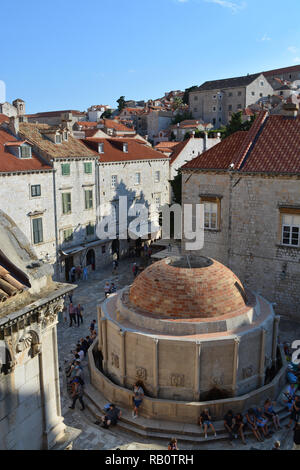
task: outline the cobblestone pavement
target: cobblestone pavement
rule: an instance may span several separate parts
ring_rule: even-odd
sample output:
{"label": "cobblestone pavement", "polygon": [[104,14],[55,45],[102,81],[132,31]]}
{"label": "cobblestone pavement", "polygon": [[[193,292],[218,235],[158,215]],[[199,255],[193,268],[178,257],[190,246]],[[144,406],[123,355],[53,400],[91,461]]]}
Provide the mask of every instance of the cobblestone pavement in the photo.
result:
{"label": "cobblestone pavement", "polygon": [[[84,308],[83,316],[84,320],[83,325],[69,327],[69,317],[66,324],[61,317],[58,326],[58,346],[60,373],[61,395],[62,414],[66,425],[82,430],[81,435],[74,441],[73,450],[105,450],[117,448],[131,450],[161,450],[166,449],[166,442],[139,439],[138,437],[129,435],[119,430],[105,430],[94,424],[94,419],[87,410],[81,413],[78,401],[75,410],[69,410],[71,400],[66,390],[65,365],[73,356],[71,352],[80,338],[88,335],[91,321],[97,318],[97,305],[104,300],[104,286],[106,281],[114,282],[118,290],[119,289],[133,282],[132,265],[135,259],[129,259],[120,261],[117,274],[113,274],[110,266],[106,269],[92,273],[87,281],[78,280],[73,296],[73,304],[80,303]],[[227,441],[222,441],[217,444],[204,444],[200,446],[178,443],[181,450],[211,449],[230,450],[234,449],[245,450],[253,448],[264,450],[271,449],[276,439],[280,440],[282,448],[292,449],[292,432],[285,429],[275,434],[269,439],[262,443],[256,443],[253,438],[248,439],[248,445],[244,446],[240,441],[234,441],[234,447],[231,447]],[[300,323],[292,324],[287,321],[282,321],[282,328],[280,332],[281,341],[291,341],[300,337]],[[85,359],[82,364],[85,371],[85,380],[88,380],[87,360]]]}

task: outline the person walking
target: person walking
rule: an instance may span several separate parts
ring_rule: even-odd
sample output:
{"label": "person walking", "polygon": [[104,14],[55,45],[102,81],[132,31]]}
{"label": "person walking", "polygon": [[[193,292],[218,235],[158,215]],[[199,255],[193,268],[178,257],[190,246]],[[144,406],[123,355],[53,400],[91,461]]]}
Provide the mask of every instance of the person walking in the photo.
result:
{"label": "person walking", "polygon": [[72,327],[73,323],[73,320],[76,326],[76,310],[74,306],[73,307],[73,303],[70,303],[69,308],[69,314],[70,322],[69,327]]}
{"label": "person walking", "polygon": [[87,267],[86,265],[83,269],[83,280],[88,280],[88,272]]}
{"label": "person walking", "polygon": [[81,321],[81,325],[83,322],[83,318],[82,313],[84,309],[79,303],[76,309],[76,313],[78,326],[79,327]]}
{"label": "person walking", "polygon": [[77,399],[79,399],[79,401],[81,405],[81,408],[82,412],[85,408],[85,406],[83,400],[83,385],[84,383],[81,377],[77,376],[73,379],[72,384],[72,396],[73,400],[72,404],[69,408],[74,410]]}
{"label": "person walking", "polygon": [[73,266],[70,271],[71,282],[73,283],[75,282],[75,278],[76,268]]}

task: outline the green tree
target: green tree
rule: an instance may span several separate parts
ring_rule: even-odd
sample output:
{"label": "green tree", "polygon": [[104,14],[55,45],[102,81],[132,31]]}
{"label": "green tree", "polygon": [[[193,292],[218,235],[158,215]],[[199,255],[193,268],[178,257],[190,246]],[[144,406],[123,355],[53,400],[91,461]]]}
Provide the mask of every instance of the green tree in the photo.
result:
{"label": "green tree", "polygon": [[172,124],[176,124],[188,119],[192,119],[192,113],[188,111],[183,111],[185,112],[179,113],[173,118],[172,123]]}
{"label": "green tree", "polygon": [[186,140],[190,138],[191,134],[190,132],[186,132],[184,136],[183,140]]}
{"label": "green tree", "polygon": [[183,101],[181,97],[176,96],[173,101],[172,105],[172,109],[175,110],[179,109],[179,107],[180,109],[183,103]]}
{"label": "green tree", "polygon": [[171,141],[175,141],[176,139],[176,137],[173,131],[171,133],[170,139]]}
{"label": "green tree", "polygon": [[108,110],[105,110],[101,117],[103,119],[110,119],[112,114],[112,110],[110,109],[106,109]]}
{"label": "green tree", "polygon": [[255,115],[251,117],[250,121],[245,121],[243,124],[242,119],[242,112],[240,111],[232,114],[230,122],[227,125],[224,132],[222,134],[222,138],[225,138],[234,133],[238,131],[246,131],[250,129],[255,119]]}
{"label": "green tree", "polygon": [[126,106],[125,97],[126,96],[121,96],[116,102],[118,103],[118,109],[120,113]]}

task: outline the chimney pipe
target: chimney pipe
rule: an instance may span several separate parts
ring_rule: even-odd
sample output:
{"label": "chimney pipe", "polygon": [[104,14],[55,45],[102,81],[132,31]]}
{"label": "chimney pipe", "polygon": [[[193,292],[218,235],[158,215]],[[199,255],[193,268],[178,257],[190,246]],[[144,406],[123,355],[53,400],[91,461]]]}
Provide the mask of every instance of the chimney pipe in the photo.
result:
{"label": "chimney pipe", "polygon": [[11,131],[13,135],[17,137],[19,132],[19,120],[18,116],[11,116],[9,119],[9,123],[8,127],[10,131]]}

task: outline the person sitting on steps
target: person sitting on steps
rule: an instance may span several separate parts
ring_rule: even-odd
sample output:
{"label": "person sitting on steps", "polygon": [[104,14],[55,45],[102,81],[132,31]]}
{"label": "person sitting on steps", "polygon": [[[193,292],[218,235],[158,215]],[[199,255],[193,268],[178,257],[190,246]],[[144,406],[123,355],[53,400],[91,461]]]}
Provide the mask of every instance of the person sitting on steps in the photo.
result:
{"label": "person sitting on steps", "polygon": [[214,433],[215,438],[217,435],[214,427],[212,423],[210,413],[209,415],[209,410],[206,408],[201,414],[199,419],[199,423],[200,427],[203,426],[204,432],[204,436],[206,440],[207,438],[207,429],[210,427]]}

